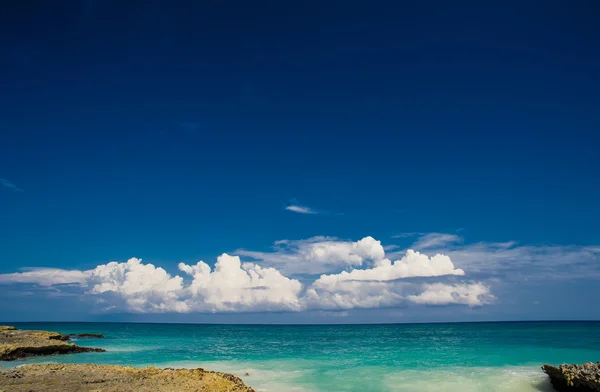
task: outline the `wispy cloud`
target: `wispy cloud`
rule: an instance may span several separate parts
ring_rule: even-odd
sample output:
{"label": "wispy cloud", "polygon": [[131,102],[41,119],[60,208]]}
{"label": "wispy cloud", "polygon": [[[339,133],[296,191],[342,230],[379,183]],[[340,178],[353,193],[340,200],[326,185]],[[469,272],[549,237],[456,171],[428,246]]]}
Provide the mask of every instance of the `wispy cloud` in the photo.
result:
{"label": "wispy cloud", "polygon": [[407,238],[418,237],[417,241],[412,245],[413,248],[418,249],[424,249],[433,248],[458,242],[462,242],[462,237],[455,234],[448,233],[432,232],[427,233],[425,232],[406,232],[398,234],[392,236],[392,238]]}
{"label": "wispy cloud", "polygon": [[0,274],[0,284],[13,283],[34,283],[43,286],[51,286],[61,284],[85,284],[87,277],[86,273],[78,270],[68,270],[56,268],[37,268],[27,268],[25,272],[21,272],[6,274]]}
{"label": "wispy cloud", "polygon": [[290,205],[285,208],[285,209],[296,213],[305,214],[318,214],[318,212],[313,209],[306,206],[296,205]]}
{"label": "wispy cloud", "polygon": [[447,254],[460,265],[476,274],[495,276],[504,280],[532,280],[592,278],[600,278],[600,253],[596,247],[569,245],[519,245],[515,242],[495,243],[480,243],[455,247],[454,249],[440,248],[435,250]]}
{"label": "wispy cloud", "polygon": [[395,234],[397,235],[392,235],[392,238],[408,238],[417,236],[421,236],[426,234],[428,233],[416,232],[404,232],[406,233]]}
{"label": "wispy cloud", "polygon": [[[413,233],[417,238],[410,248],[425,251],[430,254],[442,253],[449,256],[457,266],[469,271],[473,275],[490,278],[497,278],[506,281],[528,281],[554,279],[600,278],[600,248],[596,246],[566,245],[521,245],[514,241],[502,242],[490,242],[464,243],[463,238],[455,234],[441,233]],[[388,253],[388,257],[399,257],[406,251],[402,249]]]}
{"label": "wispy cloud", "polygon": [[437,233],[435,232],[422,235],[412,246],[416,249],[428,249],[442,246],[459,242],[462,242],[462,238],[458,235],[445,233]]}
{"label": "wispy cloud", "polygon": [[24,192],[24,190],[16,186],[15,184],[10,181],[9,180],[0,178],[0,185],[5,188],[9,189],[15,192]]}

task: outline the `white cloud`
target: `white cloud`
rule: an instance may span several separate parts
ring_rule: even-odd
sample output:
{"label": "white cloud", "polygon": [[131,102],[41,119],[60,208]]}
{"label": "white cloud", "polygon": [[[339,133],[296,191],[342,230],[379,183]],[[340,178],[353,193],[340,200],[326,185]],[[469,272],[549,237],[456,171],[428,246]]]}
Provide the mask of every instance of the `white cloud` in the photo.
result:
{"label": "white cloud", "polygon": [[[595,246],[559,245],[520,245],[512,240],[507,242],[483,242],[461,245],[447,243],[427,248],[429,253],[442,253],[448,255],[456,265],[469,271],[470,274],[484,275],[492,277],[501,277],[504,281],[517,280],[533,280],[591,278],[600,278],[600,248]],[[420,240],[411,246],[416,248]],[[391,255],[399,253],[395,252]]]}
{"label": "white cloud", "polygon": [[[213,268],[201,261],[194,265],[179,264],[181,276],[171,274],[162,268],[133,258],[125,262],[111,262],[86,271],[51,268],[34,268],[15,273],[0,274],[0,284],[27,283],[45,288],[36,295],[82,295],[86,298],[95,298],[106,310],[111,308],[133,312],[221,312],[266,311],[341,310],[357,308],[392,307],[407,304],[434,305],[460,304],[468,306],[480,306],[494,301],[489,286],[492,281],[495,287],[506,282],[539,279],[600,278],[600,248],[596,246],[519,245],[513,242],[465,244],[453,234],[431,233],[416,239],[415,247],[425,248],[428,255],[412,250],[399,252],[391,245],[384,246],[371,236],[357,241],[345,241],[330,237],[315,237],[304,240],[284,240],[275,242],[272,252],[237,251],[238,255],[251,259],[255,263],[243,263],[237,255],[221,254]],[[469,281],[464,281],[465,271],[469,274]]]}
{"label": "white cloud", "polygon": [[418,241],[413,244],[412,247],[419,250],[423,250],[443,246],[454,243],[461,242],[462,238],[458,235],[445,233],[428,233],[421,236]]}
{"label": "white cloud", "polygon": [[600,252],[596,247],[544,245],[538,246],[526,245],[520,246],[513,242],[504,243],[480,243],[449,250],[454,256],[460,259],[462,264],[475,271],[489,272],[491,270],[501,271],[520,270],[525,273],[530,268],[537,274],[542,274],[544,278],[553,277],[563,278],[568,277],[584,277],[599,276],[600,258]]}
{"label": "white cloud", "polygon": [[[596,246],[519,245],[514,242],[463,244],[462,239],[452,234],[431,233],[417,238],[414,246],[432,256],[411,250],[397,251],[390,245],[382,246],[381,242],[369,236],[357,241],[346,241],[331,237],[315,237],[304,240],[278,240],[271,252],[237,251],[238,255],[251,259],[255,263],[244,263],[237,255],[220,255],[214,267],[202,261],[194,265],[179,264],[181,276],[171,274],[162,268],[135,258],[122,262],[110,262],[85,271],[50,268],[34,268],[15,273],[0,274],[0,285],[16,283],[37,285],[45,289],[35,295],[81,295],[85,298],[94,298],[103,308],[142,313],[153,312],[225,312],[331,310],[403,306],[407,304],[422,305],[441,305],[456,304],[474,307],[494,302],[489,284],[499,290],[498,285],[514,280],[533,279],[600,278],[600,248]],[[469,281],[463,277],[468,273]]]}
{"label": "white cloud", "polygon": [[7,274],[0,274],[0,284],[15,283],[32,283],[47,287],[49,286],[63,284],[76,284],[81,285],[85,284],[87,280],[87,276],[86,272],[77,270],[67,270],[55,268],[29,268],[27,271]]}
{"label": "white cloud", "polygon": [[[519,245],[516,241],[498,242],[484,242],[464,244],[462,238],[453,234],[433,233],[407,233],[421,236],[409,247],[413,249],[424,249],[428,254],[441,253],[450,257],[456,266],[469,272],[469,275],[487,279],[501,279],[504,283],[520,281],[539,281],[587,278],[600,278],[600,248],[596,245],[585,246],[571,245]],[[387,258],[400,257],[404,251],[400,249],[387,251]]]}
{"label": "white cloud", "polygon": [[450,285],[439,283],[424,285],[424,291],[416,295],[409,295],[406,299],[417,304],[439,305],[458,304],[467,305],[471,307],[487,304],[494,300],[494,296],[490,294],[489,288],[481,283]]}
{"label": "white cloud", "polygon": [[[403,303],[410,302],[435,305],[439,304],[437,298],[432,297],[430,292],[435,289],[427,285],[420,285],[403,281],[400,279],[415,277],[436,277],[448,275],[461,276],[465,274],[463,270],[455,268],[450,258],[444,255],[438,254],[431,257],[409,249],[402,258],[392,263],[389,259],[383,258],[376,260],[374,268],[364,269],[354,269],[349,272],[343,271],[337,274],[322,275],[308,288],[305,298],[308,307],[315,307],[320,306],[326,309],[341,309],[387,307],[396,306]],[[463,297],[471,293],[469,285],[464,296],[455,295],[445,304],[458,303],[464,303]],[[426,296],[417,297],[407,294],[412,291],[416,291]],[[465,303],[474,307],[474,303],[470,304]]]}
{"label": "white cloud", "polygon": [[312,285],[320,287],[327,286],[335,286],[338,282],[345,281],[388,281],[412,277],[434,277],[448,275],[465,275],[464,271],[460,269],[455,269],[451,259],[447,256],[440,254],[431,257],[409,249],[403,258],[392,263],[389,259],[382,259],[377,261],[375,267],[370,269],[355,269],[349,272],[343,271],[339,274],[323,275]]}
{"label": "white cloud", "polygon": [[305,240],[284,240],[275,242],[275,250],[271,252],[262,252],[243,250],[236,251],[237,255],[248,257],[263,265],[275,267],[286,274],[319,274],[343,268],[350,268],[360,266],[367,260],[379,261],[385,257],[385,252],[380,242],[369,236],[356,242],[344,241],[329,237],[315,237]]}
{"label": "white cloud", "polygon": [[[418,284],[401,280],[410,277],[433,277],[445,275],[463,276],[463,271],[455,268],[449,257],[440,254],[430,257],[411,250],[394,263],[385,258],[385,252],[380,242],[369,236],[355,242],[323,237],[316,237],[305,241],[280,241],[276,243],[277,251],[263,255],[266,265],[242,262],[239,257],[226,254],[219,256],[213,268],[201,261],[194,265],[181,263],[177,266],[184,276],[172,275],[162,268],[133,257],[126,262],[111,262],[86,271],[54,269],[38,269],[12,274],[0,274],[0,284],[28,283],[51,288],[60,291],[62,284],[70,284],[87,297],[95,298],[105,310],[114,309],[140,313],[175,312],[219,312],[337,310],[394,306],[409,302],[428,304],[459,303],[473,306],[478,304],[476,298],[486,293],[481,290],[473,292],[474,288],[486,286],[455,285],[450,287]],[[278,269],[268,266],[269,262],[287,267],[292,263],[305,263],[312,267],[318,266],[346,268],[351,271],[322,276],[304,286],[299,280],[288,277]],[[367,262],[374,267],[361,269]]]}
{"label": "white cloud", "polygon": [[317,308],[329,310],[345,310],[357,308],[368,308],[389,307],[398,305],[404,302],[405,294],[405,285],[395,282],[341,281],[333,285],[314,285],[308,288],[304,299],[307,308]]}
{"label": "white cloud", "polygon": [[295,205],[290,205],[285,208],[286,210],[302,214],[317,214],[317,211],[305,206]]}
{"label": "white cloud", "polygon": [[183,279],[178,276],[173,277],[162,268],[156,267],[152,264],[142,264],[141,259],[131,258],[125,263],[112,262],[104,265],[99,265],[93,270],[89,271],[88,285],[92,288],[87,292],[94,295],[107,293],[114,294],[124,301],[128,310],[138,312],[187,311],[185,304],[179,300],[183,289]]}
{"label": "white cloud", "polygon": [[38,269],[14,274],[0,274],[0,284],[26,283],[58,289],[56,285],[73,284],[80,286],[83,294],[100,300],[105,308],[117,308],[138,313],[183,312],[271,311],[276,310],[297,311],[303,309],[299,296],[302,290],[302,284],[297,280],[287,278],[274,268],[266,268],[250,263],[241,264],[239,257],[223,254],[218,259],[213,272],[206,263],[201,261],[192,266],[180,262],[179,269],[193,278],[187,285],[181,276],[172,276],[162,268],[149,264],[144,264],[141,259],[133,258],[124,263],[114,262],[100,265],[93,269],[85,271],[54,269]]}
{"label": "white cloud", "polygon": [[180,270],[193,277],[193,281],[187,288],[189,296],[185,303],[192,310],[226,311],[287,310],[301,310],[299,295],[303,289],[301,283],[297,280],[287,278],[274,268],[262,268],[257,265],[249,263],[242,265],[238,256],[223,254],[218,258],[214,271],[205,263],[201,261],[192,266],[182,263],[178,264]]}
{"label": "white cloud", "polygon": [[456,304],[467,305],[471,307],[480,306],[491,303],[494,298],[487,286],[480,282],[465,284],[418,284],[400,281],[339,281],[332,285],[313,285],[306,292],[304,299],[309,308],[320,308],[330,310],[345,310],[357,308],[368,308],[391,307],[409,303],[421,305],[445,305]]}

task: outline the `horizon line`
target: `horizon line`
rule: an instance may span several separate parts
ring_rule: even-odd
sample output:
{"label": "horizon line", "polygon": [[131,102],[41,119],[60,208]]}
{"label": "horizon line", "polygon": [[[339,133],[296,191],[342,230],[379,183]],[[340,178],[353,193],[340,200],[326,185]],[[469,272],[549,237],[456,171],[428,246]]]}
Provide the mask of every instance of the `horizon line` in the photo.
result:
{"label": "horizon line", "polygon": [[0,321],[0,325],[7,325],[31,323],[60,324],[76,323],[103,324],[150,324],[173,325],[204,325],[227,326],[360,326],[393,325],[418,325],[441,324],[475,324],[508,323],[530,323],[551,322],[555,323],[600,322],[600,319],[542,319],[538,320],[494,320],[472,321],[444,321],[422,322],[394,322],[368,323],[222,323],[200,322],[159,322],[145,321],[141,322],[137,321],[11,321]]}

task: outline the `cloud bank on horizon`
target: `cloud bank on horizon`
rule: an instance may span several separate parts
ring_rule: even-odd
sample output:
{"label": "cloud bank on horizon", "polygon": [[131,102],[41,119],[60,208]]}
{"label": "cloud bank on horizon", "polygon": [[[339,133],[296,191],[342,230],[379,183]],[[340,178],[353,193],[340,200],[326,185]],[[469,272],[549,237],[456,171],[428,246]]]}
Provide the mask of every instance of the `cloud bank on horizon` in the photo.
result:
{"label": "cloud bank on horizon", "polygon": [[[116,309],[139,313],[184,312],[231,312],[337,310],[390,307],[406,304],[440,305],[457,304],[480,306],[493,302],[494,298],[486,284],[467,280],[439,282],[419,282],[410,278],[464,277],[466,272],[455,267],[449,256],[438,254],[431,257],[410,249],[400,258],[394,261],[387,257],[381,242],[369,236],[355,242],[343,241],[328,237],[317,237],[302,241],[279,241],[275,244],[288,254],[277,253],[259,262],[242,262],[239,255],[221,254],[213,267],[202,261],[194,265],[179,263],[178,268],[183,276],[169,274],[165,269],[132,257],[126,262],[110,262],[85,271],[53,268],[31,268],[26,271],[0,275],[0,284],[30,284],[55,290],[74,290],[89,298],[93,298],[103,310]],[[237,253],[256,259],[264,254],[241,250]],[[302,277],[311,270],[315,273],[338,271],[313,278]],[[280,265],[285,274],[275,267]]]}
{"label": "cloud bank on horizon", "polygon": [[[90,300],[101,310],[139,313],[242,312],[295,312],[315,310],[339,311],[413,305],[428,306],[461,305],[478,307],[494,303],[497,299],[491,290],[494,285],[510,279],[553,278],[600,276],[596,261],[600,251],[599,247],[551,246],[518,246],[513,243],[480,243],[462,246],[462,239],[454,234],[428,233],[420,236],[409,249],[401,250],[382,246],[381,242],[369,236],[357,241],[345,241],[332,237],[315,237],[303,240],[283,240],[275,242],[271,252],[239,250],[232,254],[223,253],[212,267],[201,260],[193,265],[178,263],[179,274],[171,274],[161,267],[132,258],[125,262],[112,262],[87,270],[68,270],[56,268],[30,268],[25,271],[0,275],[0,284],[28,284],[49,292],[77,293]],[[559,276],[557,270],[568,266],[569,276]],[[520,267],[523,273],[513,274]],[[532,271],[530,275],[524,272],[528,268]],[[252,261],[243,262],[240,256]]]}

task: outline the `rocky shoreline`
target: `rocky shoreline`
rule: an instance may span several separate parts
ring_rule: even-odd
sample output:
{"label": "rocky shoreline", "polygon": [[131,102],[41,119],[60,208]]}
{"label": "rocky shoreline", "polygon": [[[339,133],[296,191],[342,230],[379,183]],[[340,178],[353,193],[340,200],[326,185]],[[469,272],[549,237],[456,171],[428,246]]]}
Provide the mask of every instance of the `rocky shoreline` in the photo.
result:
{"label": "rocky shoreline", "polygon": [[11,361],[32,356],[67,354],[87,352],[103,352],[107,350],[99,348],[80,346],[73,343],[69,343],[70,336],[55,332],[28,330],[19,330],[11,326],[0,326],[0,361]]}
{"label": "rocky shoreline", "polygon": [[[242,380],[230,374],[199,369],[160,369],[152,367],[140,369],[124,366],[81,364],[30,364],[6,370],[0,370],[0,392],[81,392],[192,392],[256,392],[251,388],[245,385]],[[28,330],[19,330],[11,326],[0,326],[0,361],[10,361],[32,356],[78,353],[85,352],[103,352],[105,349],[79,346],[68,342],[72,337],[83,338],[104,338],[101,334],[86,333],[67,335],[55,332]]]}
{"label": "rocky shoreline", "polygon": [[595,363],[587,362],[582,365],[577,364],[554,366],[546,364],[542,366],[543,371],[549,376],[552,385],[554,389],[560,392],[600,392],[600,362]]}
{"label": "rocky shoreline", "polygon": [[[141,369],[125,366],[80,364],[30,364],[7,370],[0,370],[0,392],[11,391],[19,392],[80,391],[101,391],[106,392],[129,391],[147,391],[178,392],[197,391],[230,392],[255,392],[252,388],[245,385],[241,379],[230,374],[200,369],[161,369],[150,367]],[[73,338],[88,338],[97,339],[104,338],[103,334],[91,333],[81,333],[67,335],[55,332],[32,330],[19,330],[11,326],[0,326],[0,361],[11,361],[27,357],[88,352],[105,352],[102,348],[79,346],[69,341]],[[547,374],[554,389],[560,392],[600,392],[600,362],[554,366],[545,363],[541,369]]]}
{"label": "rocky shoreline", "polygon": [[256,392],[251,388],[245,385],[241,379],[230,374],[210,371],[202,369],[159,369],[152,367],[140,369],[125,366],[78,364],[43,364],[41,365],[27,365],[4,371],[0,371],[0,391],[23,392],[90,392],[94,391],[113,392]]}

